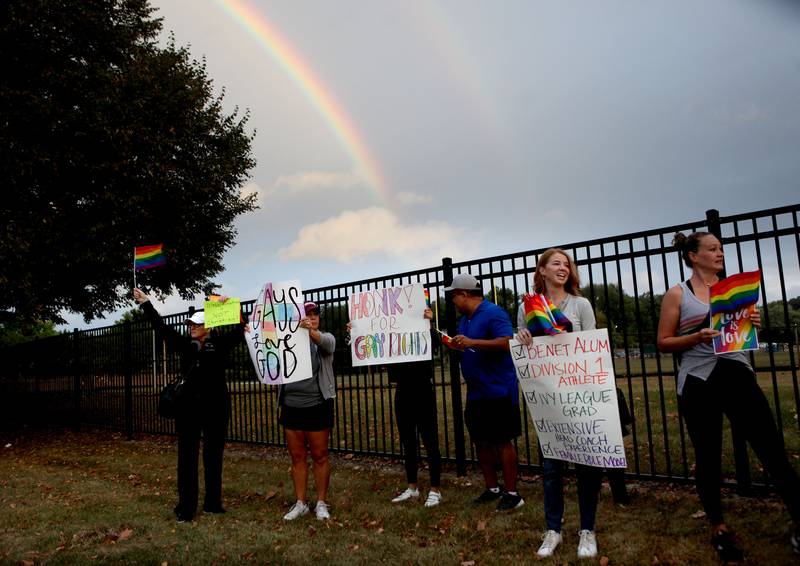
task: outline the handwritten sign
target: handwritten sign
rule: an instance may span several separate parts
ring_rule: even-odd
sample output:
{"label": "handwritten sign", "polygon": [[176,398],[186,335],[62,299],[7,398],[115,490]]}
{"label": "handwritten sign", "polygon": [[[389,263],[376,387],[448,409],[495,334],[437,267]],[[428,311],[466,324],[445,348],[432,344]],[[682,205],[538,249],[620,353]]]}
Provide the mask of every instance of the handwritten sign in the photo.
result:
{"label": "handwritten sign", "polygon": [[760,291],[760,270],[733,275],[714,284],[710,289],[711,328],[718,331],[719,335],[713,338],[713,347],[716,354],[720,353],[758,349],[758,341],[757,332],[750,317],[756,308]]}
{"label": "handwritten sign", "polygon": [[313,377],[308,330],[299,328],[299,322],[304,315],[303,308],[303,293],[297,280],[277,283],[266,283],[256,299],[250,322],[250,332],[245,333],[248,348],[258,376],[263,383],[270,385],[276,385],[296,382]]}
{"label": "handwritten sign", "polygon": [[240,299],[236,298],[229,298],[224,302],[216,300],[205,301],[204,306],[205,321],[203,326],[210,328],[227,325],[236,324],[240,323]]}
{"label": "handwritten sign", "polygon": [[536,429],[544,456],[585,465],[608,468],[625,468],[627,464],[619,416],[612,361],[607,329],[595,330],[534,337],[531,346],[526,346],[514,340],[510,340],[510,348],[523,394]]}
{"label": "handwritten sign", "polygon": [[423,287],[420,283],[401,286],[389,287],[351,294],[349,301],[349,317],[352,324],[351,333],[351,350],[353,366],[362,366],[424,360],[430,360],[432,356],[432,348],[430,342],[430,322],[423,317],[426,304]]}

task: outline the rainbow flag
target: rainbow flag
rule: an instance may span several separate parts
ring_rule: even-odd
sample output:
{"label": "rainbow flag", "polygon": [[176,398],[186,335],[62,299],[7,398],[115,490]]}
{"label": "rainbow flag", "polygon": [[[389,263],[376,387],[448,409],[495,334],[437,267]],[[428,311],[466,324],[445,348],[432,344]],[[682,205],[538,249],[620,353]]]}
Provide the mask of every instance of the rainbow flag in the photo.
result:
{"label": "rainbow flag", "polygon": [[760,286],[760,270],[746,272],[730,276],[712,286],[710,290],[710,304],[712,316],[718,313],[733,313],[758,302]]}
{"label": "rainbow flag", "polygon": [[[554,335],[567,331],[564,326],[558,324],[552,310],[556,308],[541,294],[525,294],[523,297],[523,305],[527,327],[533,336]],[[569,322],[563,314],[558,311],[560,318]],[[571,322],[568,327],[571,329]]]}
{"label": "rainbow flag", "polygon": [[431,305],[430,300],[430,294],[429,289],[423,289],[424,293],[424,296],[426,304],[426,305],[429,309]]}
{"label": "rainbow flag", "polygon": [[571,332],[573,328],[571,321],[551,302],[542,295],[547,301],[548,307],[551,313],[556,326],[560,328],[565,332]]}
{"label": "rainbow flag", "polygon": [[164,265],[167,261],[163,252],[163,243],[161,244],[135,247],[134,258],[134,265],[135,271],[138,271]]}
{"label": "rainbow flag", "polygon": [[714,338],[713,347],[716,354],[739,351],[754,350],[758,348],[758,339],[756,329],[749,317],[754,311],[759,298],[760,288],[760,271],[752,271],[731,276],[713,285],[710,289],[711,328],[718,331],[719,335]]}

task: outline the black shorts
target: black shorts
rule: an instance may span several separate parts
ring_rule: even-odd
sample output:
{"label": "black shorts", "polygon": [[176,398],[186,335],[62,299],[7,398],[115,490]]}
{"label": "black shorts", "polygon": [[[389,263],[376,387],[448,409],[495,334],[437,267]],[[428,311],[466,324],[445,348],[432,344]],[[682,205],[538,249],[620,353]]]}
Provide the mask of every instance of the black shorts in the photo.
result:
{"label": "black shorts", "polygon": [[491,399],[467,400],[464,415],[466,425],[473,443],[487,443],[497,445],[506,443],[521,435],[521,424],[519,403],[513,403],[510,397]]}
{"label": "black shorts", "polygon": [[285,428],[290,430],[309,431],[319,431],[331,429],[334,423],[334,400],[331,398],[315,406],[304,408],[299,408],[282,405],[280,409],[279,422]]}

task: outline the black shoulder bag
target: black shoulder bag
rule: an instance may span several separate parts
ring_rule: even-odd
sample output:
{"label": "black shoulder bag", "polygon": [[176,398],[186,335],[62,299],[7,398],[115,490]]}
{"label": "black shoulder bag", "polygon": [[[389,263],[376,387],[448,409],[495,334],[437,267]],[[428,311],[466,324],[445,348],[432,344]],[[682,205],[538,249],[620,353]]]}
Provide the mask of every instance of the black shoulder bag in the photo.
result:
{"label": "black shoulder bag", "polygon": [[157,413],[164,418],[175,419],[181,411],[188,397],[187,390],[187,384],[189,377],[197,366],[197,361],[185,376],[182,376],[164,386],[159,395],[157,409]]}

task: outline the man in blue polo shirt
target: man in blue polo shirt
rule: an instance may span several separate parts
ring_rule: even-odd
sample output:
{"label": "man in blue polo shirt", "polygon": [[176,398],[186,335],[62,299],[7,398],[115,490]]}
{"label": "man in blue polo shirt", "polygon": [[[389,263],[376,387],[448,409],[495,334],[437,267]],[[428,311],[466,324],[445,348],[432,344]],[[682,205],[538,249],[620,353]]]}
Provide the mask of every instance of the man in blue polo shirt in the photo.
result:
{"label": "man in blue polo shirt", "polygon": [[[455,276],[450,286],[445,287],[458,311],[463,315],[459,320],[457,336],[451,338],[449,346],[461,351],[461,371],[467,386],[467,398],[465,410],[465,423],[477,450],[479,464],[486,483],[486,490],[474,501],[478,504],[498,500],[497,511],[510,510],[524,505],[524,501],[517,491],[517,453],[511,441],[521,434],[518,387],[515,370],[509,351],[509,339],[514,335],[510,317],[503,309],[484,299],[480,282],[468,272]],[[495,464],[499,461],[502,466],[505,490],[500,489]]]}

